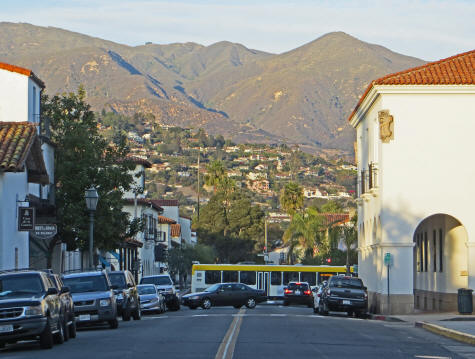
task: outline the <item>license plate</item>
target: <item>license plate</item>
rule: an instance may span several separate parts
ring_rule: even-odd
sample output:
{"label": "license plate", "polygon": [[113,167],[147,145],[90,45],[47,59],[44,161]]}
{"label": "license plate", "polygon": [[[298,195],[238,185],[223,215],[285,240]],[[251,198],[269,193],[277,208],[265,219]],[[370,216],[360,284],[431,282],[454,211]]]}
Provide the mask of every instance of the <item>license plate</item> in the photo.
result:
{"label": "license plate", "polygon": [[296,295],[300,295],[301,293],[298,289],[295,293]]}
{"label": "license plate", "polygon": [[342,303],[344,305],[351,305],[351,301],[349,300],[343,300]]}
{"label": "license plate", "polygon": [[0,333],[4,333],[13,332],[13,326],[11,325],[2,325],[4,326],[0,326]]}
{"label": "license plate", "polygon": [[85,314],[83,315],[79,315],[79,321],[90,321],[91,317],[89,314]]}

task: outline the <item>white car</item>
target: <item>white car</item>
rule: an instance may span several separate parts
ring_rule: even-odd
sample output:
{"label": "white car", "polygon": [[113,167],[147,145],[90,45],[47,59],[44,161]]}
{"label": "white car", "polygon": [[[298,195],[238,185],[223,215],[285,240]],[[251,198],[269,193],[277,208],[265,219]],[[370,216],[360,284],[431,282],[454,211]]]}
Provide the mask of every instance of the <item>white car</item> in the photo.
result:
{"label": "white car", "polygon": [[314,313],[319,313],[319,304],[322,291],[323,288],[325,284],[325,282],[323,282],[313,289],[314,294],[313,297],[314,298],[313,305],[313,309]]}

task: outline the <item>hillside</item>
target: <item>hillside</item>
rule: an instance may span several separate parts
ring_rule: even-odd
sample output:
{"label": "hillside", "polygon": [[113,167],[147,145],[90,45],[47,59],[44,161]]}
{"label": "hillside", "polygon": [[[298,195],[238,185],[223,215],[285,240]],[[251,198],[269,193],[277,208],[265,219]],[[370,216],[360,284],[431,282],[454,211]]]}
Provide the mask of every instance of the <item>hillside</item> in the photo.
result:
{"label": "hillside", "polygon": [[385,74],[422,64],[422,60],[397,54],[383,47],[366,43],[341,32],[331,33],[287,53],[276,55],[249,49],[241,45],[223,41],[209,46],[192,43],[162,45],[150,44],[132,47],[56,28],[0,22],[0,61],[30,68],[47,84],[47,94],[53,94],[65,91],[75,91],[81,83],[85,86],[89,101],[96,110],[106,109],[130,115],[137,111],[153,113],[158,123],[197,128],[202,127],[212,134],[220,133],[239,142],[279,142],[300,143],[319,148],[334,148],[351,152],[354,134],[345,120],[368,82]]}

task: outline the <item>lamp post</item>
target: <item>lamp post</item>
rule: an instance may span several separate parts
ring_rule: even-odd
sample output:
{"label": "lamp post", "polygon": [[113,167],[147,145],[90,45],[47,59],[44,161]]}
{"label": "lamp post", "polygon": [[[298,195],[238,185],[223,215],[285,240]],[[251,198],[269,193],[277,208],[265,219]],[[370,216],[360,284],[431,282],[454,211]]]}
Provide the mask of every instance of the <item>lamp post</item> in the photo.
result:
{"label": "lamp post", "polygon": [[99,197],[98,193],[93,186],[85,191],[85,196],[87,208],[90,214],[89,238],[89,266],[93,269],[93,235],[94,217],[94,213],[96,209]]}

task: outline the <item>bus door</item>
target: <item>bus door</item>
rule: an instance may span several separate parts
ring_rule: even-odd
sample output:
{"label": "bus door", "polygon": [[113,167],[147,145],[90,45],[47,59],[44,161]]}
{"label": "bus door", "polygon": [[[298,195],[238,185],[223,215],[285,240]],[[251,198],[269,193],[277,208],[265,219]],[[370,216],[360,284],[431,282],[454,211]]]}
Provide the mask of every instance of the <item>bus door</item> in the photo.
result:
{"label": "bus door", "polygon": [[266,295],[269,295],[269,272],[258,272],[258,278],[257,289],[265,291]]}

